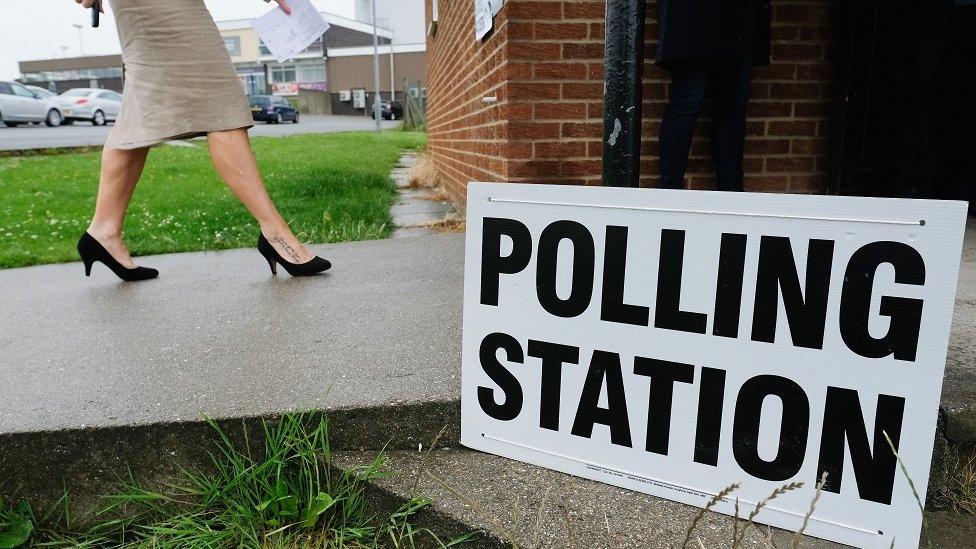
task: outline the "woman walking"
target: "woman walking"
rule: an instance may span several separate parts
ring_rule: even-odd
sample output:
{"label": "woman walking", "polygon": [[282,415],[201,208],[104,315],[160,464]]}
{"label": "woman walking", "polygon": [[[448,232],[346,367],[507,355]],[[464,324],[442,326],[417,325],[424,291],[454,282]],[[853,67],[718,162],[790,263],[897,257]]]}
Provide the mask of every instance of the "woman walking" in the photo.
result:
{"label": "woman walking", "polygon": [[[77,245],[88,276],[94,262],[102,262],[123,280],[134,281],[158,277],[157,270],[135,265],[122,239],[123,222],[150,148],[165,141],[207,135],[210,156],[221,178],[261,226],[257,247],[276,275],[276,265],[282,265],[292,276],[312,275],[330,269],[329,261],[313,255],[298,241],[268,196],[246,132],[253,124],[250,107],[219,32],[203,0],[111,0],[120,38],[124,68],[124,91],[121,111],[104,147],[96,206],[90,226]],[[96,0],[74,0],[86,8],[96,5]],[[286,0],[275,0],[283,11],[290,13]]]}

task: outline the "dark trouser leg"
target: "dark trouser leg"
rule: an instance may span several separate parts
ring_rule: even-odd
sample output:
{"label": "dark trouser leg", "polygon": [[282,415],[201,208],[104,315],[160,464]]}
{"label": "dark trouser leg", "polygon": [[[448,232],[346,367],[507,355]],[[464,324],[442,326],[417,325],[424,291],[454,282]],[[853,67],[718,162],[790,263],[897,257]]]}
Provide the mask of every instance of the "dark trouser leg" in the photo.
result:
{"label": "dark trouser leg", "polygon": [[686,61],[672,67],[672,79],[669,102],[662,118],[659,142],[660,147],[661,188],[682,188],[695,125],[701,108],[709,73],[709,64],[705,61]]}
{"label": "dark trouser leg", "polygon": [[976,4],[954,9],[950,42],[950,52],[953,81],[949,86],[954,92],[952,104],[954,111],[951,117],[953,137],[952,142],[953,148],[950,153],[954,156],[953,170],[947,175],[952,184],[952,194],[950,198],[964,200],[970,202],[970,214],[976,214],[976,105],[973,100],[976,96]]}
{"label": "dark trouser leg", "polygon": [[903,120],[902,124],[901,153],[895,177],[896,196],[902,198],[935,198],[935,180],[938,176],[941,162],[945,128],[945,103],[942,83],[912,83],[907,86]]}
{"label": "dark trouser leg", "polygon": [[751,71],[751,58],[744,57],[717,61],[715,68],[714,84],[716,101],[712,129],[712,155],[716,173],[717,189],[724,191],[743,191],[743,152],[745,136],[746,112],[748,102]]}

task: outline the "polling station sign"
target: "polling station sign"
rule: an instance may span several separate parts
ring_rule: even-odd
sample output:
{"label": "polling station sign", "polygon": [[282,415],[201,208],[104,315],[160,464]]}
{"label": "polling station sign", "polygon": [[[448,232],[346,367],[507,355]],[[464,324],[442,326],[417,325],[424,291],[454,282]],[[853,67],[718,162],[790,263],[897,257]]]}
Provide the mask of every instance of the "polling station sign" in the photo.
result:
{"label": "polling station sign", "polygon": [[[860,547],[916,547],[922,518],[911,488],[884,436],[890,437],[920,495],[926,491],[967,209],[959,202],[507,184],[470,184],[468,191],[462,382],[462,443],[469,447],[700,507],[732,482],[742,484],[737,494],[742,514],[784,482],[805,482],[804,488],[778,497],[758,516],[761,522],[794,530],[800,527],[822,473],[827,472],[825,489],[806,533]],[[716,508],[731,514],[733,499]]]}

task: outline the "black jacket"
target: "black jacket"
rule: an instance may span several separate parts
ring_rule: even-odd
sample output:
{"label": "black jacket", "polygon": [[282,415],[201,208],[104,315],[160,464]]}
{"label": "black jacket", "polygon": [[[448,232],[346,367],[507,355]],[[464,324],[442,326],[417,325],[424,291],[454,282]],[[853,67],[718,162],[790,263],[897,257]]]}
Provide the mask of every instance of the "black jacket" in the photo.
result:
{"label": "black jacket", "polygon": [[755,65],[768,65],[770,60],[770,33],[771,19],[770,0],[658,0],[659,38],[656,61],[666,68],[671,61],[696,60],[751,55]]}

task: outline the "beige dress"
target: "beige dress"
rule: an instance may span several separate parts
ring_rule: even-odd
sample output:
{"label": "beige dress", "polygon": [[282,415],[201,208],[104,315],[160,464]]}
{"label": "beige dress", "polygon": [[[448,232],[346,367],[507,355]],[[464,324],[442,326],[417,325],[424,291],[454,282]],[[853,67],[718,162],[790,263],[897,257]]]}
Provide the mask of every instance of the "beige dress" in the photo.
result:
{"label": "beige dress", "polygon": [[124,90],[120,114],[106,141],[106,148],[133,149],[155,145],[168,140],[189,138],[215,131],[252,127],[253,121],[248,101],[241,82],[237,76],[222,38],[203,0],[109,0],[117,22],[124,67]]}

